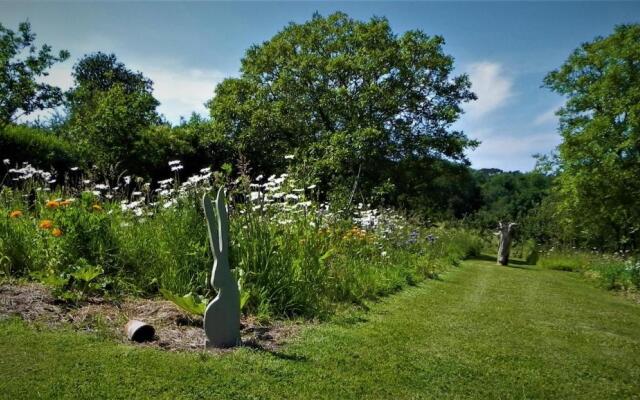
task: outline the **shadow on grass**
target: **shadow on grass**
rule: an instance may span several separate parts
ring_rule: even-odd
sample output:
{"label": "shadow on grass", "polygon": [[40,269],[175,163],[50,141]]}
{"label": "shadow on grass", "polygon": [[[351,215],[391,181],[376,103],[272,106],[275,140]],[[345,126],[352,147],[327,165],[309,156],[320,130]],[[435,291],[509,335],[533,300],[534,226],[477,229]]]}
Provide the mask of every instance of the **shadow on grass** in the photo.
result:
{"label": "shadow on grass", "polygon": [[[533,265],[529,264],[528,265],[525,261],[514,259],[510,259],[508,267],[524,269],[532,269],[529,267],[533,267]],[[485,261],[489,261],[493,262],[497,264],[497,257],[495,256],[491,256],[486,254],[482,254],[472,258],[472,259]]]}
{"label": "shadow on grass", "polygon": [[258,342],[253,340],[246,340],[248,341],[243,341],[242,346],[261,352],[268,354],[274,357],[282,360],[293,361],[308,361],[308,357],[296,354],[287,354],[273,349],[268,347],[264,346]]}
{"label": "shadow on grass", "polygon": [[361,315],[350,315],[342,317],[335,318],[333,322],[337,325],[345,327],[349,327],[358,325],[369,321],[369,319]]}

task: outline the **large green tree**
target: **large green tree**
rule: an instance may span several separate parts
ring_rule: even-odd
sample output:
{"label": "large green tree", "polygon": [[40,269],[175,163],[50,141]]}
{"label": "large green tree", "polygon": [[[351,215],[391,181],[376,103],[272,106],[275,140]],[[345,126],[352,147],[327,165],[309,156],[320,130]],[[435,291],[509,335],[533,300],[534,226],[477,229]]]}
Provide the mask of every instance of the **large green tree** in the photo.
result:
{"label": "large green tree", "polygon": [[640,222],[640,24],[618,26],[610,36],[598,38],[577,48],[560,68],[548,74],[544,82],[547,87],[567,97],[566,105],[559,110],[560,130],[563,140],[559,148],[559,189],[560,193],[559,222],[573,230],[576,236],[596,246],[605,247],[639,245]]}
{"label": "large green tree", "polygon": [[367,22],[357,21],[340,12],[325,17],[315,14],[311,20],[302,24],[290,24],[268,41],[249,48],[242,61],[240,77],[227,79],[218,85],[215,97],[208,103],[216,132],[227,137],[235,144],[237,151],[249,159],[255,170],[267,172],[283,167],[285,153],[296,153],[322,182],[334,187],[351,188],[357,175],[360,188],[368,194],[393,189],[394,170],[407,160],[417,163],[426,159],[440,159],[465,163],[465,150],[477,144],[461,132],[450,128],[461,114],[461,103],[474,99],[467,75],[452,76],[453,58],[443,52],[444,39],[439,36],[429,36],[418,30],[408,31],[399,36],[393,33],[386,18],[374,18]]}
{"label": "large green tree", "polygon": [[18,32],[6,28],[0,23],[0,129],[14,121],[19,117],[35,111],[55,107],[61,104],[63,98],[61,89],[42,82],[37,79],[48,75],[48,71],[54,63],[66,60],[69,56],[69,52],[62,50],[56,56],[49,45],[42,45],[39,49],[34,44],[36,36],[31,30],[31,25],[27,22],[19,23]]}
{"label": "large green tree", "polygon": [[86,56],[75,65],[73,71],[74,85],[67,95],[69,119],[66,130],[68,136],[79,144],[83,145],[91,152],[90,156],[99,167],[136,170],[136,148],[146,140],[145,131],[161,121],[155,109],[159,103],[152,94],[152,81],[139,72],[131,71],[112,54],[98,52]]}

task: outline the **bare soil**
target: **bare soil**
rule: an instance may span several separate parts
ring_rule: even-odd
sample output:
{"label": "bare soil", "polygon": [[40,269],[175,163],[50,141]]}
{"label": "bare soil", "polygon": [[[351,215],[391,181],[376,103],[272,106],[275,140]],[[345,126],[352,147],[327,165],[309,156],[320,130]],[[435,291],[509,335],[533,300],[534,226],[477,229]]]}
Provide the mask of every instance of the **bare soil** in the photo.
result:
{"label": "bare soil", "polygon": [[[57,301],[46,286],[35,283],[26,284],[0,284],[0,320],[13,316],[17,316],[30,323],[43,323],[51,326],[70,325],[76,330],[95,332],[109,336],[118,341],[138,346],[151,347],[173,351],[203,351],[206,338],[201,318],[187,315],[169,301],[152,299],[128,298],[115,302],[97,298],[93,298],[81,304],[74,306]],[[282,345],[297,335],[302,325],[283,321],[277,321],[267,324],[260,323],[255,317],[242,317],[241,324],[242,345],[269,351],[275,351]],[[125,324],[131,319],[140,320],[155,327],[155,337],[151,342],[138,343],[129,341],[124,330]]]}

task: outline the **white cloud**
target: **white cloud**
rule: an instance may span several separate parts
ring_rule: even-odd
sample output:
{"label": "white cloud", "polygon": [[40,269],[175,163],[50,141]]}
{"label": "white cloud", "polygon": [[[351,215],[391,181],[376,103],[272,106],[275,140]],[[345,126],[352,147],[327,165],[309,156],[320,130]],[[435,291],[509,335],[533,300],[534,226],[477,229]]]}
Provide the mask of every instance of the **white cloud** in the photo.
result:
{"label": "white cloud", "polygon": [[503,106],[512,95],[513,80],[505,74],[503,66],[499,63],[484,61],[471,64],[467,69],[472,85],[472,89],[479,99],[468,104],[465,108],[468,114],[472,118],[477,119]]}
{"label": "white cloud", "polygon": [[469,155],[474,168],[499,168],[505,170],[531,170],[535,164],[532,155],[538,153],[547,153],[556,147],[561,141],[560,135],[556,133],[543,132],[530,134],[523,136],[493,135],[486,132],[482,136],[482,144],[474,151]]}
{"label": "white cloud", "polygon": [[66,62],[54,65],[49,71],[49,75],[41,79],[44,82],[59,87],[63,90],[68,90],[73,84],[73,79],[71,75],[73,64],[71,61],[66,61]]}
{"label": "white cloud", "polygon": [[538,126],[542,125],[551,124],[556,124],[558,121],[558,117],[555,115],[556,111],[564,104],[560,104],[540,114],[534,119],[534,125]]}
{"label": "white cloud", "polygon": [[229,75],[213,69],[201,69],[185,68],[174,64],[145,66],[145,64],[136,64],[132,68],[140,71],[154,82],[154,95],[161,104],[158,109],[170,122],[178,122],[181,115],[187,117],[193,112],[205,115],[208,113],[204,103],[213,97],[216,85]]}
{"label": "white cloud", "polygon": [[[154,82],[153,93],[160,103],[157,111],[162,114],[172,123],[177,123],[181,116],[187,118],[194,112],[204,115],[209,115],[204,103],[213,97],[216,85],[230,75],[214,69],[204,69],[186,68],[176,63],[149,62],[124,62],[127,67],[135,71],[140,71]],[[52,67],[48,76],[43,78],[42,81],[59,87],[64,90],[68,90],[74,83],[71,74],[74,62],[68,61],[61,64],[57,64]],[[35,112],[19,120],[34,120],[39,117],[46,118],[52,115],[51,109]]]}

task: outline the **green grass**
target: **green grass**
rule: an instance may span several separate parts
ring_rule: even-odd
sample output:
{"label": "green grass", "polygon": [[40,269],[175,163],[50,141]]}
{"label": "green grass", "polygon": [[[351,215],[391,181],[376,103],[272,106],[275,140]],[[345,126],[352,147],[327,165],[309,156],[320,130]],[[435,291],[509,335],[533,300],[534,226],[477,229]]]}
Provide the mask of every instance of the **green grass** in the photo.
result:
{"label": "green grass", "polygon": [[580,275],[525,266],[499,267],[491,261],[466,261],[462,267],[447,274],[439,281],[429,281],[374,304],[368,312],[308,328],[298,340],[276,353],[244,348],[224,355],[177,354],[117,344],[90,334],[33,329],[16,320],[0,323],[0,397],[13,399],[32,398],[384,398],[640,398],[640,306],[590,285]]}

